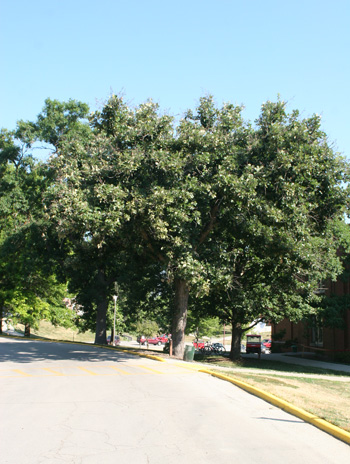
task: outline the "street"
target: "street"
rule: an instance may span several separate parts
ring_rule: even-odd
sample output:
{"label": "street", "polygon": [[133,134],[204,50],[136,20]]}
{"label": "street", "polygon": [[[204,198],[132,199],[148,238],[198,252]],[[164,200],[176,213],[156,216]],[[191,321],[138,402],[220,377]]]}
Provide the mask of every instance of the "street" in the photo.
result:
{"label": "street", "polygon": [[126,463],[147,464],[227,463],[298,464],[330,464],[350,461],[350,447],[337,439],[226,382],[191,369],[189,364],[181,361],[161,362],[117,351],[84,345],[23,340],[0,337],[0,404],[1,410],[0,433],[0,460],[2,464],[24,463],[29,464],[61,463],[82,464],[122,464]]}

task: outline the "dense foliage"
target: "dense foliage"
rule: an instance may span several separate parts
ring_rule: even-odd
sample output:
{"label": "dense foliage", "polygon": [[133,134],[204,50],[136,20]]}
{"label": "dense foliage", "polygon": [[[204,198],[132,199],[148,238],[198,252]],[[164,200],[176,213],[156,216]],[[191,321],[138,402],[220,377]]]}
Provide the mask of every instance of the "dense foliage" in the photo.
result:
{"label": "dense foliage", "polygon": [[[109,307],[117,281],[122,294],[120,301],[126,319],[136,322],[152,313],[160,326],[172,332],[175,355],[181,357],[189,306],[194,320],[211,316],[231,324],[233,331],[231,357],[238,356],[243,328],[253,321],[267,319],[276,321],[284,317],[297,320],[322,308],[322,298],[316,290],[323,280],[336,278],[343,270],[338,249],[348,252],[349,236],[344,220],[348,199],[348,164],[333,151],[320,127],[318,116],[302,119],[296,110],[288,114],[284,101],[268,102],[262,106],[261,113],[254,125],[243,121],[242,108],[227,103],[219,109],[211,96],[201,99],[195,111],[188,111],[177,125],[169,115],[161,114],[157,105],[150,101],[132,109],[120,97],[112,96],[100,111],[92,114],[87,122],[88,108],[75,100],[65,104],[48,100],[36,123],[19,122],[17,134],[29,148],[35,140],[51,144],[53,154],[46,164],[46,184],[39,188],[43,196],[37,201],[39,218],[44,222],[51,245],[49,254],[61,270],[50,274],[69,282],[69,289],[83,308],[86,325],[96,324],[96,343],[105,343]],[[13,147],[4,133],[3,144],[9,143],[6,170],[10,168]]]}

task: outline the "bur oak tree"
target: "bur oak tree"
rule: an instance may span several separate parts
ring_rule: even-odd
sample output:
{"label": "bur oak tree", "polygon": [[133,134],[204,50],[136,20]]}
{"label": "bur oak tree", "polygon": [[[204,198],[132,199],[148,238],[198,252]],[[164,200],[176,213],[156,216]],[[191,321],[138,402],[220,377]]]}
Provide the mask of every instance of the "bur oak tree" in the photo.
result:
{"label": "bur oak tree", "polygon": [[[340,239],[347,243],[347,228],[343,226],[347,197],[348,165],[333,150],[320,127],[320,119],[316,116],[304,119],[295,111],[288,115],[285,102],[265,103],[255,125],[244,122],[241,107],[228,103],[219,108],[211,96],[201,98],[196,111],[188,111],[177,125],[169,115],[160,113],[158,105],[150,101],[131,109],[120,97],[112,96],[102,110],[93,114],[90,120],[91,132],[81,137],[65,137],[50,165],[55,175],[55,183],[48,193],[46,206],[59,236],[74,243],[72,261],[77,260],[77,267],[84,254],[90,258],[86,265],[86,275],[91,271],[98,285],[96,342],[105,339],[106,311],[111,286],[125,264],[148,269],[152,262],[174,292],[172,332],[175,356],[181,357],[184,349],[184,336],[189,301],[192,308],[207,301],[206,312],[219,316],[233,325],[232,357],[237,357],[243,325],[259,318],[274,320],[284,316],[299,318],[318,307],[316,290],[319,280],[336,277],[342,270],[337,250]],[[79,246],[84,253],[78,254]]]}

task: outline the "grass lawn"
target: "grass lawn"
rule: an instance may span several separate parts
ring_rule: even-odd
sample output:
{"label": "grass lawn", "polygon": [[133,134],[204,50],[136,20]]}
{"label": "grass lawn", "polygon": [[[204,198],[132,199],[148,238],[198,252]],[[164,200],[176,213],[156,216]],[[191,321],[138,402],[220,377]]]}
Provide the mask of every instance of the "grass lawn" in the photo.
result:
{"label": "grass lawn", "polygon": [[[46,339],[58,340],[69,341],[75,341],[80,342],[93,343],[95,338],[95,334],[90,331],[83,333],[79,333],[78,329],[67,329],[59,326],[55,327],[50,322],[46,321],[41,321],[37,330],[31,328],[31,338],[35,338],[38,337]],[[19,324],[15,329],[19,332],[24,332],[24,326]]]}
{"label": "grass lawn", "polygon": [[[313,367],[308,367],[275,361],[262,360],[246,358],[238,363],[234,363],[223,357],[214,356],[206,359],[196,359],[210,364],[210,368],[215,371],[215,367],[225,367],[225,375],[230,376],[266,391],[343,429],[350,432],[350,374],[346,372],[341,372]],[[348,381],[344,381],[343,377],[348,377]]]}

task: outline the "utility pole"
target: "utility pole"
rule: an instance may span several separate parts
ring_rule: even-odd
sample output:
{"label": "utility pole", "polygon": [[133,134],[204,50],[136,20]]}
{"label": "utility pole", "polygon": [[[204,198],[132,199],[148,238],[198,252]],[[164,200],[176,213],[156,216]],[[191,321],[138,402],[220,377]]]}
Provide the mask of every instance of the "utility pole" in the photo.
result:
{"label": "utility pole", "polygon": [[114,315],[113,332],[113,339],[112,343],[114,347],[115,346],[116,328],[116,305],[118,297],[117,295],[113,295],[114,305]]}

